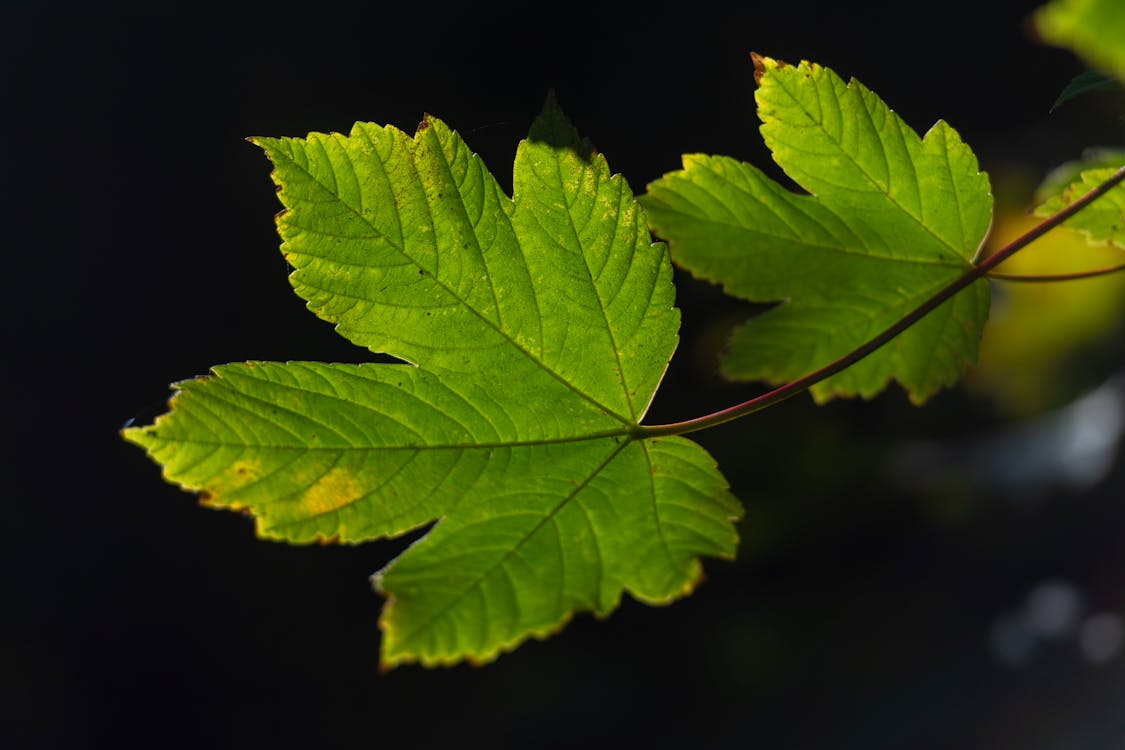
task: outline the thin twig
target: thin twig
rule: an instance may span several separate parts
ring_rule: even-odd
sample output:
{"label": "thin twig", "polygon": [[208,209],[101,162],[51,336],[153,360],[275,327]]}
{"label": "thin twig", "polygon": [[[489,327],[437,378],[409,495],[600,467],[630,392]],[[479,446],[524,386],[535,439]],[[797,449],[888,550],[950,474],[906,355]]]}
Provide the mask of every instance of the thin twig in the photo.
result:
{"label": "thin twig", "polygon": [[1085,279],[1109,275],[1125,270],[1125,264],[1078,272],[1055,274],[1039,274],[1035,275],[1013,274],[998,272],[992,272],[987,275],[989,279],[1010,282],[1055,282]]}

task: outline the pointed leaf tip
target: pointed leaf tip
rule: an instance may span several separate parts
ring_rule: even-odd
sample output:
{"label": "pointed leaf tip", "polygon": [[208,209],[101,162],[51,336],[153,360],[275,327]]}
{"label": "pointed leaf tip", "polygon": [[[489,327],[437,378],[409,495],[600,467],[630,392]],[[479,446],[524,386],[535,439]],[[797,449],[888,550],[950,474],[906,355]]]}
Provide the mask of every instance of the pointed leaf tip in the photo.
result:
{"label": "pointed leaf tip", "polygon": [[762,55],[752,51],[750,54],[755,69],[754,76],[755,83],[760,86],[764,75],[771,71],[787,67],[789,66],[785,61]]}
{"label": "pointed leaf tip", "polygon": [[765,62],[767,58],[756,52],[752,51],[750,54],[755,70],[754,71],[754,79],[756,84],[760,86],[763,75],[766,71]]}
{"label": "pointed leaf tip", "polygon": [[527,140],[544,144],[557,149],[564,149],[572,151],[584,161],[589,161],[595,151],[589,140],[582,137],[566,115],[559,104],[553,88],[548,93],[542,109],[530,128]]}
{"label": "pointed leaf tip", "polygon": [[1048,111],[1052,113],[1063,104],[1090,92],[1118,87],[1117,82],[1112,77],[1097,71],[1084,71],[1073,78],[1060,93]]}

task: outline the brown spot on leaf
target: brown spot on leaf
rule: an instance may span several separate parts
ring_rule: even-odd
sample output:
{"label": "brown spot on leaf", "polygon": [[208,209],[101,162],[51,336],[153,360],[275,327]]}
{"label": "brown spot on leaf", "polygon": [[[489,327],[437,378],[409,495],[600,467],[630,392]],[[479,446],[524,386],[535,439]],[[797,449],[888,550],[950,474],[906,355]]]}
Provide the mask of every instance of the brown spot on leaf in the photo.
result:
{"label": "brown spot on leaf", "polygon": [[257,478],[261,473],[261,466],[255,461],[244,460],[234,462],[228,471],[216,479],[223,484],[229,484],[235,486],[243,485]]}
{"label": "brown spot on leaf", "polygon": [[779,69],[788,66],[784,61],[772,59],[755,52],[751,52],[750,55],[755,68],[754,77],[756,85],[760,85],[763,77],[767,71],[766,62],[772,62]]}
{"label": "brown spot on leaf", "polygon": [[755,84],[760,85],[765,71],[764,64],[764,57],[758,53],[751,51],[750,56],[755,68],[754,73]]}

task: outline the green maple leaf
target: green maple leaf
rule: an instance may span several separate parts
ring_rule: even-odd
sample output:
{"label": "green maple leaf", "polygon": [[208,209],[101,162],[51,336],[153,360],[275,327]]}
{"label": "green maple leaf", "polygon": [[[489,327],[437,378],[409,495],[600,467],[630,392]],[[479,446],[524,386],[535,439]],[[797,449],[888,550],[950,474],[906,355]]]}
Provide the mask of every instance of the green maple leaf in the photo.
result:
{"label": "green maple leaf", "polygon": [[[873,93],[855,80],[845,84],[833,71],[808,61],[796,66],[757,56],[759,85],[756,96],[764,139],[781,169],[812,195],[797,194],[781,186],[750,165],[723,156],[687,155],[681,169],[651,184],[642,200],[656,233],[669,242],[674,260],[700,278],[722,284],[730,294],[758,302],[783,301],[734,333],[721,366],[727,378],[789,382],[837,359],[883,331],[970,268],[988,230],[992,203],[988,179],[956,132],[940,120],[922,139]],[[918,403],[954,382],[975,356],[989,301],[987,282],[978,281],[874,354],[811,389],[818,402],[837,396],[873,396],[895,378]]]}
{"label": "green maple leaf", "polygon": [[163,465],[166,479],[198,492],[208,505],[253,513],[260,536],[297,543],[329,540],[350,543],[398,535],[438,520],[425,536],[375,577],[388,599],[381,619],[384,666],[416,660],[429,665],[488,660],[531,636],[545,636],[579,610],[609,614],[625,590],[644,602],[664,603],[689,592],[700,576],[699,555],[732,556],[739,507],[706,451],[682,437],[645,439],[638,428],[676,345],[679,323],[666,248],[651,242],[647,223],[629,188],[549,102],[515,157],[514,198],[510,200],[459,136],[438,119],[426,118],[413,138],[391,127],[357,123],[349,136],[312,134],[306,139],[254,139],[271,158],[284,211],[277,221],[294,288],[312,310],[358,346],[400,357],[406,364],[241,363],[215,367],[211,376],[178,384],[169,413],[124,434]]}
{"label": "green maple leaf", "polygon": [[[1037,192],[1040,204],[1035,211],[1036,216],[1046,217],[1058,212],[1106,181],[1125,165],[1125,150],[1117,149],[1092,150],[1082,159],[1062,165],[1049,175]],[[1125,249],[1125,185],[1119,184],[1078,213],[1064,222],[1063,226],[1083,233],[1092,244],[1109,244]]]}
{"label": "green maple leaf", "polygon": [[1046,42],[1071,49],[1092,66],[1113,73],[1117,78],[1125,80],[1125,4],[1118,0],[1056,0],[1036,10],[1034,21],[1036,28]]}

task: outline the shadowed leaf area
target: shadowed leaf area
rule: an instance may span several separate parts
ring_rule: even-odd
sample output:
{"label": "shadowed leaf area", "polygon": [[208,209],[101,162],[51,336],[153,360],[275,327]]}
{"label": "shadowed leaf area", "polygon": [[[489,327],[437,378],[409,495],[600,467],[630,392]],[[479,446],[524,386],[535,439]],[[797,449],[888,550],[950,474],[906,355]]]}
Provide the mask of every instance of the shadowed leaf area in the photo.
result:
{"label": "shadowed leaf area", "polygon": [[1060,93],[1051,107],[1052,112],[1062,105],[1085,94],[1095,91],[1111,89],[1120,90],[1120,83],[1110,76],[1096,71],[1085,71],[1074,77]]}
{"label": "shadowed leaf area", "polygon": [[254,138],[271,159],[284,211],[277,221],[294,288],[310,309],[356,345],[400,358],[404,364],[246,363],[216,366],[210,376],[177,384],[170,411],[150,426],[125,430],[126,438],[144,447],[170,481],[199,492],[208,505],[252,513],[260,536],[295,543],[326,541],[353,543],[398,535],[434,522],[430,532],[374,577],[387,600],[381,620],[383,664],[485,661],[529,638],[556,631],[576,610],[609,614],[625,590],[644,602],[665,603],[689,592],[700,576],[699,555],[732,556],[737,542],[732,522],[741,511],[707,452],[686,438],[640,439],[636,433],[676,345],[679,322],[667,249],[655,243],[628,186],[575,132],[551,99],[517,152],[511,199],[457,134],[436,118],[427,118],[412,137],[395,128],[358,123],[349,135],[312,133],[306,138]]}
{"label": "shadowed leaf area", "polygon": [[[876,336],[970,269],[990,224],[992,201],[988,177],[980,171],[975,156],[950,126],[940,120],[922,138],[871,91],[855,80],[846,83],[829,69],[805,61],[796,66],[756,56],[759,85],[756,96],[763,137],[779,167],[809,194],[799,194],[779,185],[753,166],[725,156],[685,155],[682,168],[651,184],[642,200],[656,233],[669,242],[674,260],[700,278],[721,284],[730,294],[757,302],[782,302],[734,332],[721,365],[724,376],[738,380],[791,381],[834,361]],[[821,402],[837,396],[873,397],[896,379],[917,404],[955,382],[975,356],[990,302],[987,282],[979,281],[946,302],[886,346],[846,370],[813,386],[812,395]]]}

